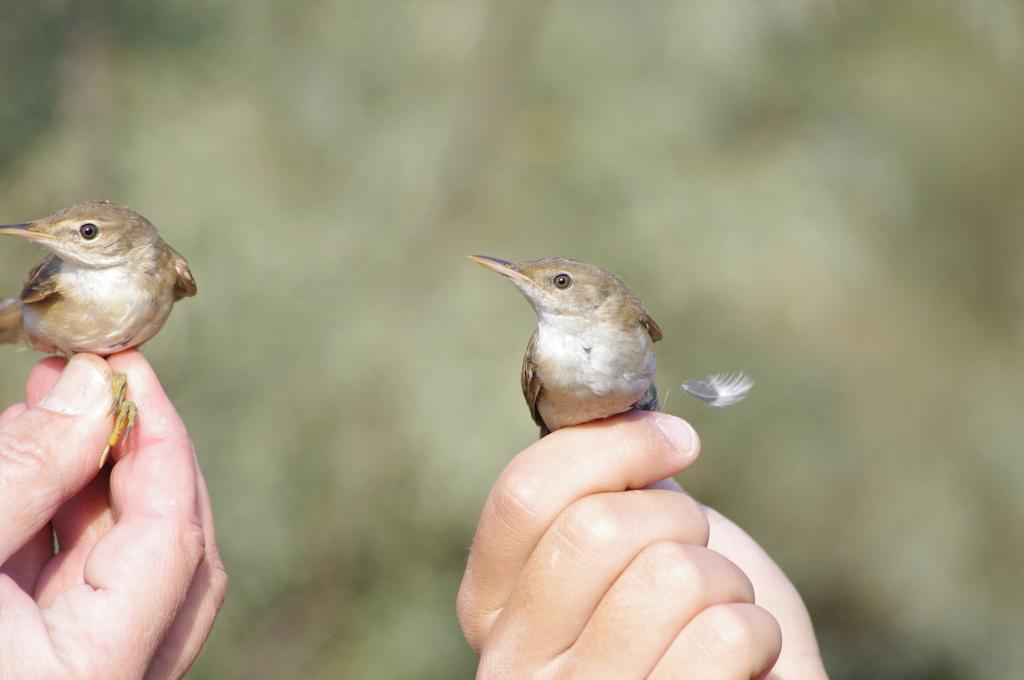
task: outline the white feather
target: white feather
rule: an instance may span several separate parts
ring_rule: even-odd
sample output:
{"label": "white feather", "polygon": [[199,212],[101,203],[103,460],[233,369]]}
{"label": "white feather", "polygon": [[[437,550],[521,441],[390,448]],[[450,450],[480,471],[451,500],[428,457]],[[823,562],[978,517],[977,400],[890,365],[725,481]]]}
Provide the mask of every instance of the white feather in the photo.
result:
{"label": "white feather", "polygon": [[726,407],[734,404],[744,399],[750,392],[754,384],[753,380],[744,373],[716,373],[702,380],[687,380],[681,384],[682,389],[696,398],[716,407]]}

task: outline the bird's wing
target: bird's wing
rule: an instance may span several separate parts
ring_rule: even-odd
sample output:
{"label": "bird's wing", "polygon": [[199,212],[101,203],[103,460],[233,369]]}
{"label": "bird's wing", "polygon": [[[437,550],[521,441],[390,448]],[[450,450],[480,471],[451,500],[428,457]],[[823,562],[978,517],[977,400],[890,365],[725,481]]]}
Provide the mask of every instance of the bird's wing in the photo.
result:
{"label": "bird's wing", "polygon": [[651,316],[644,310],[643,310],[640,321],[643,326],[645,327],[653,342],[657,342],[663,338],[661,329]]}
{"label": "bird's wing", "polygon": [[541,428],[540,435],[542,437],[550,433],[539,412],[539,399],[543,385],[536,372],[535,354],[538,334],[535,330],[529,342],[523,363],[521,377],[521,387],[532,417],[536,424]]}
{"label": "bird's wing", "polygon": [[60,271],[61,261],[56,255],[51,255],[46,258],[30,272],[24,284],[20,297],[22,303],[36,303],[58,294],[56,274]]}
{"label": "bird's wing", "polygon": [[184,297],[190,297],[195,295],[197,291],[197,285],[185,259],[171,248],[176,277],[174,288],[175,296],[175,301]]}

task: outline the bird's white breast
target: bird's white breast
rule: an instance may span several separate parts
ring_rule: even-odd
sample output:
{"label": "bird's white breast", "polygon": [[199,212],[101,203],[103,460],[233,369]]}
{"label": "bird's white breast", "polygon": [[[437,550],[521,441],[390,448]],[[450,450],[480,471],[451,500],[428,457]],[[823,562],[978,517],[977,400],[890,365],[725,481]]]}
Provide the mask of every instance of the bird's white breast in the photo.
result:
{"label": "bird's white breast", "polygon": [[173,301],[168,295],[154,295],[152,286],[146,286],[146,280],[126,267],[95,269],[72,265],[65,262],[57,275],[60,281],[61,300],[50,307],[37,310],[34,305],[26,305],[23,312],[25,330],[29,336],[63,353],[86,352],[110,354],[145,342],[161,328],[169,314]]}
{"label": "bird's white breast", "polygon": [[543,384],[546,394],[540,405],[542,415],[552,428],[605,417],[627,410],[645,395],[653,380],[656,363],[653,344],[647,331],[639,324],[625,329],[614,323],[589,323],[577,325],[574,320],[562,317],[553,321],[540,320],[535,354],[538,374]]}

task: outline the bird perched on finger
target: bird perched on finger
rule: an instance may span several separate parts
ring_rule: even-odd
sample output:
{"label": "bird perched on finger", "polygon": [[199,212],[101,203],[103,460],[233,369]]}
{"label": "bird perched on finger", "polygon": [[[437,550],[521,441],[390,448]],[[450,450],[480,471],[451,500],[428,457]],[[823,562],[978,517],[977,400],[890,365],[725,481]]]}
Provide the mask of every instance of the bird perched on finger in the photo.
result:
{"label": "bird perched on finger", "polygon": [[[633,409],[657,410],[658,397],[654,381],[656,362],[654,343],[662,339],[662,331],[639,298],[618,278],[595,265],[564,258],[549,258],[515,263],[479,255],[469,259],[508,278],[533,307],[539,322],[529,342],[522,367],[521,383],[524,396],[542,436],[564,427],[607,417]],[[717,374],[702,380],[688,380],[681,385],[684,391],[713,406],[728,406],[744,398],[754,384],[744,374]]]}
{"label": "bird perched on finger", "polygon": [[[44,353],[70,355],[84,351],[104,356],[140,345],[159,333],[177,300],[197,294],[196,284],[185,259],[162,240],[152,223],[132,209],[105,201],[86,201],[31,222],[0,226],[0,234],[35,241],[52,252],[30,272],[19,296],[0,301],[0,343],[20,343]],[[127,385],[124,374],[116,374],[112,386],[116,423],[100,466],[112,446],[131,429],[138,412],[134,404],[124,398]]]}

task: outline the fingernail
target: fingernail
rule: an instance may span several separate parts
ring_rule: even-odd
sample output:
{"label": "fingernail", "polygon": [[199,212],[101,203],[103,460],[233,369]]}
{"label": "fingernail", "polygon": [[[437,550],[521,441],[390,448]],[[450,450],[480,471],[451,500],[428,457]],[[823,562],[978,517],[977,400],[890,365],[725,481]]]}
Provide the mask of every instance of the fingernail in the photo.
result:
{"label": "fingernail", "polygon": [[48,394],[40,400],[39,405],[49,410],[71,415],[80,415],[92,410],[109,407],[110,399],[110,385],[109,376],[99,370],[88,360],[74,356],[66,366],[60,377]]}
{"label": "fingernail", "polygon": [[686,457],[690,457],[696,454],[699,448],[699,441],[695,432],[691,425],[684,420],[672,417],[664,416],[656,419],[656,424],[671,446],[679,453]]}

